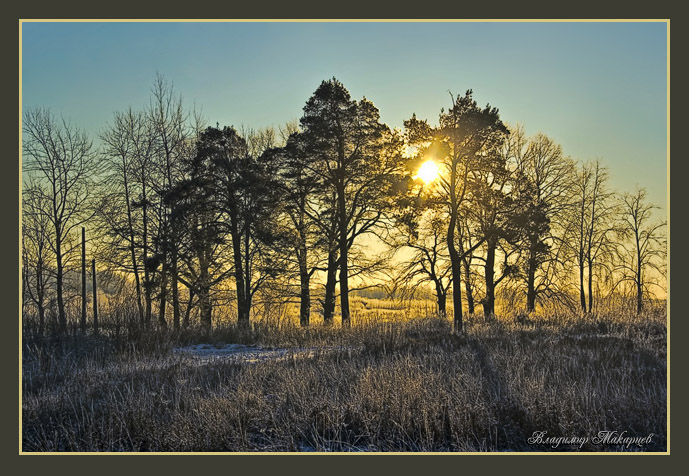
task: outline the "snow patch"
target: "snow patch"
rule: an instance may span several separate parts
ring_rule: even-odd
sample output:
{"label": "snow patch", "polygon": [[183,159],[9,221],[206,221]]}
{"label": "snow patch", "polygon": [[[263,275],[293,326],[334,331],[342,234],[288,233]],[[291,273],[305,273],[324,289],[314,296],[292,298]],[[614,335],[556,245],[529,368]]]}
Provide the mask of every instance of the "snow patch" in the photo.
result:
{"label": "snow patch", "polygon": [[263,361],[270,361],[281,360],[289,358],[310,358],[319,354],[351,350],[345,347],[333,347],[295,348],[291,349],[283,348],[267,348],[254,345],[232,344],[206,344],[205,343],[181,347],[173,348],[173,353],[181,355],[193,357],[205,362],[218,361],[233,361],[245,363],[255,363]]}

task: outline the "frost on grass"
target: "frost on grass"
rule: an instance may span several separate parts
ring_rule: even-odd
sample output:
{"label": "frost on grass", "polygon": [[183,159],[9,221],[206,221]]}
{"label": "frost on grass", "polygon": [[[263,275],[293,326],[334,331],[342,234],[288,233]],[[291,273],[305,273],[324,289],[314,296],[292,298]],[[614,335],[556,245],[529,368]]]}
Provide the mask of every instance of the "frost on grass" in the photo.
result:
{"label": "frost on grass", "polygon": [[288,358],[307,358],[312,357],[320,353],[328,353],[340,350],[347,350],[340,347],[314,348],[298,348],[294,349],[278,348],[267,348],[254,345],[232,344],[202,344],[173,348],[173,353],[195,358],[203,362],[216,361],[232,361],[248,363],[254,363],[266,361],[282,360]]}

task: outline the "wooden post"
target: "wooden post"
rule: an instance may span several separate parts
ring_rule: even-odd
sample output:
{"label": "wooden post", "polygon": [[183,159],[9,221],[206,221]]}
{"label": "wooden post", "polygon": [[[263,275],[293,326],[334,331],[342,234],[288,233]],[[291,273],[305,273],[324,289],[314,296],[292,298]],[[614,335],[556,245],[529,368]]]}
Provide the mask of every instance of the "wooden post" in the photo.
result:
{"label": "wooden post", "polygon": [[94,334],[98,334],[98,318],[97,295],[97,287],[96,274],[95,259],[92,259],[92,276],[93,298],[93,318]]}
{"label": "wooden post", "polygon": [[85,233],[85,228],[83,227],[81,228],[82,234],[82,264],[81,268],[82,280],[82,301],[81,324],[81,329],[82,333],[86,334],[87,310],[87,302],[86,279],[86,256]]}

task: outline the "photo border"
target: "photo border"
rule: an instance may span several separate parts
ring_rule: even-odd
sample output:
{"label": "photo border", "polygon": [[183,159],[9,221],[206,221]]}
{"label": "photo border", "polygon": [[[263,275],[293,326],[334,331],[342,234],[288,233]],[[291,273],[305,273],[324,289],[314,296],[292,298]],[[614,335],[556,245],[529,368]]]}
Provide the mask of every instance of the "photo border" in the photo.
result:
{"label": "photo border", "polygon": [[[136,18],[153,18],[160,12],[152,7],[147,7],[131,2],[119,2],[117,8],[103,5],[98,8],[94,5],[90,5],[90,9],[83,9],[73,5],[66,7],[62,4],[50,4],[40,5],[44,2],[35,2],[30,8],[26,6],[20,8],[14,7],[19,10],[17,16],[6,15],[3,20],[6,24],[6,28],[3,28],[3,33],[9,37],[9,41],[5,41],[5,45],[17,45],[17,23],[20,18],[104,18],[127,18],[126,11],[137,12]],[[8,319],[16,326],[14,330],[18,333],[8,332],[3,333],[4,337],[12,341],[1,347],[4,354],[3,364],[12,367],[14,373],[15,365],[19,364],[19,349],[18,342],[14,340],[14,336],[22,334],[15,316],[19,315],[19,302],[15,300],[19,295],[18,276],[6,273],[3,277],[3,293],[8,290],[7,298],[11,304]],[[450,461],[444,457],[450,458],[455,455],[439,455],[434,453],[422,454],[404,454],[405,460],[400,460],[392,455],[385,454],[381,456],[389,456],[393,459],[380,460],[376,458],[367,458],[375,455],[363,453],[355,456],[363,456],[366,460],[362,462],[367,468],[379,464],[389,470],[391,463],[401,468],[422,470],[427,469],[427,462],[421,458],[428,455],[437,456],[449,466],[445,470],[457,472],[465,470],[467,462],[466,458],[460,461]],[[19,175],[19,161],[8,160],[11,166],[10,173],[4,174],[3,180],[9,182],[2,190],[4,201],[7,205],[4,209],[8,216],[9,229],[19,230],[19,217],[11,212],[14,202],[19,210],[19,185],[16,180]],[[329,5],[334,10],[325,10],[322,4],[319,9],[295,11],[293,6],[279,5],[269,11],[277,13],[270,18],[276,19],[280,17],[297,17],[301,19],[326,18],[342,18],[343,11],[335,5]],[[435,9],[427,9],[431,12],[442,12],[442,16],[450,18],[469,17],[476,19],[488,18],[495,16],[496,8],[494,1],[487,7],[483,7],[485,11],[481,12],[474,7],[473,11],[465,5]],[[217,470],[237,470],[237,462],[241,462],[252,471],[260,471],[264,465],[268,463],[275,469],[284,469],[284,461],[267,458],[263,458],[263,453],[260,457],[242,458],[243,455],[231,455],[241,457],[233,460],[231,466],[219,462]],[[322,469],[332,470],[332,460],[321,460],[321,458],[332,457],[338,458],[337,467],[344,470],[342,463],[346,460],[347,466],[354,462],[361,462],[361,458],[348,458],[343,461],[344,456],[320,454],[316,455],[306,455],[307,459],[294,460],[297,466],[319,466],[323,464]],[[3,142],[9,150],[9,144],[16,145],[14,131],[18,131],[16,111],[16,103],[12,106],[6,98],[7,105],[4,109],[7,123],[2,132],[7,136]],[[253,19],[260,18],[259,14],[265,13],[266,9],[265,5],[249,7],[238,5],[232,5],[232,16],[237,17],[241,16],[246,19]],[[635,14],[629,15],[633,10],[628,11],[621,15],[610,10],[606,11],[596,4],[596,8],[588,11],[596,12],[595,19],[618,18],[630,19],[651,17],[647,11],[642,15]],[[583,14],[581,2],[576,12],[571,8],[563,8],[558,15],[553,9],[547,10],[537,10],[543,13],[548,13],[545,18],[572,18],[572,12],[575,18],[585,18],[591,16]],[[365,15],[352,15],[353,12],[366,12],[365,18],[372,19],[390,16],[390,11],[383,11],[381,16],[368,4],[366,10],[354,7],[346,12],[348,18]],[[523,6],[513,6],[512,10],[518,9],[522,12],[513,12],[505,15],[502,19],[517,19],[520,15],[522,18],[535,19],[544,18],[543,15],[533,15],[534,10],[524,10]],[[12,249],[16,252],[19,248],[19,237],[8,231],[2,238],[5,250]],[[490,456],[501,456],[507,454],[501,453],[489,453],[487,457],[476,462],[481,471],[492,470],[496,460]],[[657,472],[658,461],[652,461],[642,458],[642,460],[636,459],[630,462],[630,467],[641,469],[648,464],[648,470],[655,469]],[[10,452],[17,455],[19,449],[16,431],[12,431],[13,435],[7,441],[3,441],[3,451],[17,448]],[[12,408],[16,413],[21,407],[21,402],[17,402],[17,392],[10,396],[9,391],[2,395],[9,400],[3,407]],[[22,466],[33,466],[39,462],[43,463],[43,458],[24,457],[29,453],[23,455]],[[19,254],[14,255],[10,253],[7,269],[19,269]],[[407,11],[404,16],[417,19],[434,17],[438,15],[424,15],[420,12]],[[194,15],[179,13],[181,10],[173,10],[170,15],[165,15],[166,18],[187,18],[192,19]],[[620,467],[626,466],[627,458],[610,460],[611,466],[619,471]],[[15,77],[14,81],[9,81],[5,89],[19,91],[19,78]],[[670,447],[670,435],[668,431],[668,451],[673,447],[682,449],[683,445],[676,440],[679,435],[675,434],[675,442]],[[575,458],[576,465],[571,466],[575,461],[568,461],[569,467],[579,466],[579,461],[589,460],[586,455],[580,455]],[[53,466],[71,466],[60,463],[56,465],[54,461],[45,461],[46,465],[40,464],[46,469],[53,470]],[[675,331],[684,336],[681,330],[685,325],[681,319],[675,321]],[[14,60],[11,56],[7,61],[17,65],[19,60],[18,47],[14,51]],[[514,467],[514,460],[501,461],[500,465],[505,469]],[[669,156],[670,148],[668,146],[668,198],[671,196]],[[668,375],[670,370],[670,355],[669,351],[670,337],[670,328],[668,324]],[[188,465],[180,465],[181,461],[177,458],[170,463],[173,467],[180,468]],[[666,19],[671,19],[669,12],[662,15],[652,15],[653,18]],[[607,467],[609,459],[605,458],[594,462],[598,466],[603,464]],[[93,469],[99,471],[98,467],[103,463],[98,461],[93,461]],[[155,459],[152,463],[154,467],[160,469],[160,459]],[[119,461],[129,461],[129,457],[125,456],[124,460],[120,457],[116,460],[118,464],[112,467],[120,466]],[[83,464],[83,459],[79,460],[79,465],[90,464],[92,458],[88,458]],[[682,228],[683,224],[678,219],[675,225],[675,230]],[[676,251],[675,261],[682,256],[683,250]],[[192,470],[198,464],[193,460],[187,470]],[[143,466],[142,461],[147,463],[147,460],[137,460],[133,463],[139,466]],[[290,456],[283,454],[264,454],[268,456]],[[668,200],[667,212],[669,219],[670,209],[670,200]],[[217,8],[219,19],[223,11],[222,8]],[[437,2],[425,2],[425,8]],[[677,23],[673,24],[675,33],[679,30]],[[670,272],[668,268],[668,290],[670,286]],[[204,5],[204,12],[213,11]],[[3,80],[10,80],[12,76],[8,74]],[[684,408],[676,409],[676,415],[681,412]],[[675,130],[678,130],[678,122],[674,122]],[[671,129],[668,127],[668,144]],[[594,455],[611,455],[606,452]],[[509,12],[509,7],[499,11]],[[668,430],[670,425],[668,405]],[[678,383],[680,387],[684,382],[676,382],[676,389]],[[670,389],[668,384],[668,400],[670,397]],[[17,413],[15,421],[19,422],[19,415]],[[681,177],[683,174],[677,172],[676,177]],[[13,65],[6,71],[10,72],[13,70]],[[17,381],[21,384],[21,374]],[[635,454],[636,455],[648,455],[647,453]],[[296,12],[307,14],[295,15]],[[545,461],[550,464],[550,457]],[[668,247],[671,236],[669,232]],[[530,455],[526,456],[538,457],[539,455]],[[561,465],[555,461],[551,464]],[[668,317],[670,306],[668,301]],[[676,73],[678,65],[674,66]],[[671,110],[668,106],[668,116]],[[679,275],[680,283],[683,277]],[[161,455],[155,453],[146,455]],[[437,459],[432,462],[437,465]],[[679,163],[680,169],[684,165]],[[486,16],[485,13],[494,13]],[[11,167],[17,167],[14,171]],[[684,350],[680,348],[680,354]],[[167,464],[168,458],[164,458]],[[9,119],[10,114],[14,117]],[[680,307],[679,316],[682,312]],[[453,15],[453,11],[458,13]],[[668,86],[670,81],[668,76]],[[668,97],[670,92],[668,87]],[[12,140],[8,137],[12,135]],[[624,455],[633,455],[628,453]],[[186,462],[187,458],[183,458]]]}

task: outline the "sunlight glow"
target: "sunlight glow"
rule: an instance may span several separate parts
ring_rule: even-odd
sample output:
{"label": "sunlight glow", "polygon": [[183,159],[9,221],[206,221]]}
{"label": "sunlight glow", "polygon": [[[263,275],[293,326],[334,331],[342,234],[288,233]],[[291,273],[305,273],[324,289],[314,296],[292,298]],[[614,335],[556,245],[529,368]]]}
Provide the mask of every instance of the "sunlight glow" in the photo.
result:
{"label": "sunlight glow", "polygon": [[418,148],[419,147],[410,145],[410,146],[405,147],[405,148],[402,153],[403,158],[411,158],[415,156],[418,150]]}
{"label": "sunlight glow", "polygon": [[423,180],[425,184],[429,184],[438,178],[439,173],[438,166],[433,160],[428,160],[422,164],[415,178],[419,178]]}

